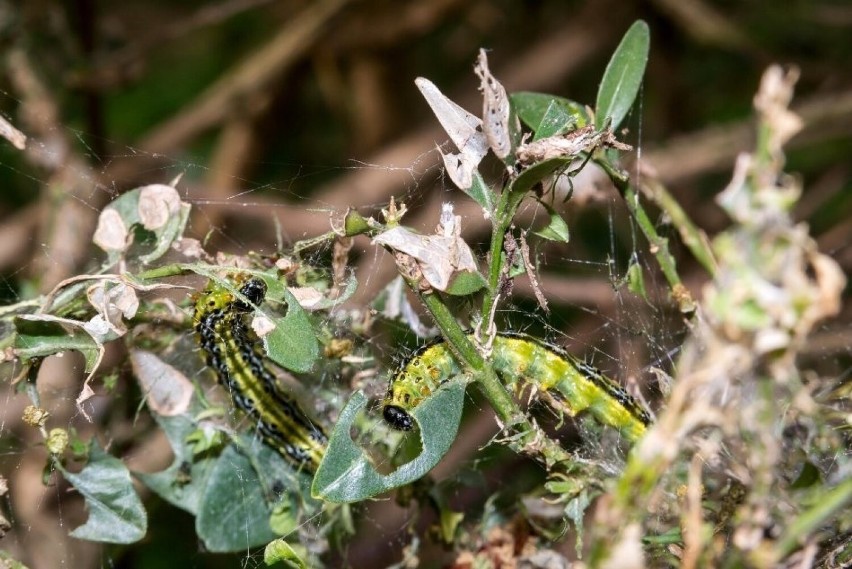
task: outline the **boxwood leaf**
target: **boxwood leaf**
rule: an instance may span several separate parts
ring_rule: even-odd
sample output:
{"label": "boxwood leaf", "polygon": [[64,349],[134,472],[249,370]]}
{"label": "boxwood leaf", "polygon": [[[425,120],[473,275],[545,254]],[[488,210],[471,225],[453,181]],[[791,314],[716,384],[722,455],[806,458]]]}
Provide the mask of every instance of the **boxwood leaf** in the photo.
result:
{"label": "boxwood leaf", "polygon": [[626,33],[609,62],[599,87],[596,104],[595,127],[602,130],[610,118],[610,127],[614,130],[621,124],[634,102],[643,78],[648,58],[650,39],[648,24],[641,20],[637,20]]}
{"label": "boxwood leaf", "polygon": [[431,470],[445,454],[456,437],[463,407],[465,388],[467,384],[466,376],[456,376],[447,382],[413,411],[412,415],[420,428],[422,451],[415,459],[398,467],[395,471],[387,475],[378,473],[364,452],[352,439],[350,431],[358,413],[367,404],[367,397],[360,391],[354,393],[343,410],[331,435],[327,453],[315,476],[311,490],[313,496],[330,502],[343,503],[358,501],[369,498],[419,479]]}
{"label": "boxwood leaf", "polygon": [[143,538],[147,530],[147,517],[143,506],[133,487],[129,471],[122,461],[108,454],[101,449],[94,438],[90,444],[89,461],[79,473],[70,473],[57,463],[57,467],[66,479],[84,498],[89,511],[88,521],[70,533],[71,537],[101,542],[124,544],[133,543]]}

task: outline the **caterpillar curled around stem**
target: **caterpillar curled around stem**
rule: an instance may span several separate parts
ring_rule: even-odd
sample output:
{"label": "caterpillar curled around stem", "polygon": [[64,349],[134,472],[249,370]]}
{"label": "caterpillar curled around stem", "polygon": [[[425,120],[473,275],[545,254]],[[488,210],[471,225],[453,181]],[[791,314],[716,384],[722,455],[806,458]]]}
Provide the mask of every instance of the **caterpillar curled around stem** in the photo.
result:
{"label": "caterpillar curled around stem", "polygon": [[[519,393],[529,386],[552,407],[571,416],[587,411],[599,422],[616,428],[632,442],[643,435],[651,420],[649,413],[621,387],[593,367],[579,360],[561,349],[526,335],[517,333],[502,333],[495,336],[490,363],[512,391]],[[394,375],[383,403],[383,416],[388,424],[399,431],[413,428],[412,410],[450,378],[460,373],[461,368],[444,340],[423,346],[405,362]]]}
{"label": "caterpillar curled around stem", "polygon": [[315,471],[322,459],[328,439],[323,429],[311,420],[292,396],[281,390],[273,374],[266,365],[266,358],[261,344],[246,323],[247,316],[265,299],[267,287],[264,281],[258,278],[243,278],[236,281],[241,298],[222,285],[211,281],[206,290],[198,296],[195,303],[194,322],[200,347],[205,352],[207,365],[215,371],[219,383],[227,389],[235,406],[251,418],[257,431],[268,445],[272,447],[296,467]]}

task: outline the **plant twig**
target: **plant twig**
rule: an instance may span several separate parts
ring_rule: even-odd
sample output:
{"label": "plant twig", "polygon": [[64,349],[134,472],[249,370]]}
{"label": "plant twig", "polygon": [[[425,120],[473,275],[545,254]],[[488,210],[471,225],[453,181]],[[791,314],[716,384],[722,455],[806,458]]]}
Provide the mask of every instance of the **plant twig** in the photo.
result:
{"label": "plant twig", "polygon": [[645,197],[654,203],[667,214],[672,224],[678,230],[682,241],[711,277],[715,274],[717,265],[706,234],[695,225],[680,205],[671,195],[662,183],[657,179],[643,176],[638,188]]}
{"label": "plant twig", "polygon": [[432,292],[421,293],[412,279],[406,278],[406,282],[419,297],[430,312],[452,350],[473,373],[475,382],[494,410],[503,428],[513,430],[516,434],[509,442],[509,446],[517,452],[542,459],[545,465],[564,464],[573,464],[573,456],[529,422],[523,412],[497,376],[492,366],[487,364],[477,349],[460,326],[451,312],[438,295]]}
{"label": "plant twig", "polygon": [[628,177],[624,173],[617,170],[606,160],[599,160],[594,160],[609,176],[615,186],[622,194],[629,211],[650,244],[650,250],[654,255],[671,289],[672,295],[682,313],[692,313],[695,309],[695,303],[688,290],[683,284],[677,271],[675,261],[668,248],[668,240],[658,234],[653,223],[639,201],[638,195],[634,187],[630,185]]}

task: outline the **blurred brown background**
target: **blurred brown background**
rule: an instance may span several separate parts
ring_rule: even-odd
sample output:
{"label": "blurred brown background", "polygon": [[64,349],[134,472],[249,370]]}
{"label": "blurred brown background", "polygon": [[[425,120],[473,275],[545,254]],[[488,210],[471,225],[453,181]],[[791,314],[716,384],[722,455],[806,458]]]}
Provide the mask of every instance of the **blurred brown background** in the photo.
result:
{"label": "blurred brown background", "polygon": [[[473,244],[487,239],[488,222],[441,174],[435,146],[446,139],[412,82],[420,75],[430,79],[449,96],[476,114],[481,104],[472,67],[479,47],[488,48],[491,70],[508,89],[552,92],[592,106],[607,61],[627,27],[641,17],[651,28],[651,54],[645,82],[623,138],[638,148],[641,165],[654,170],[697,223],[711,236],[728,223],[712,198],[725,185],[737,153],[752,147],[751,99],[763,70],[769,63],[796,64],[802,72],[793,108],[803,116],[805,127],[788,148],[788,170],[800,175],[806,191],[794,214],[809,224],[822,249],[837,258],[847,272],[852,264],[852,33],[852,6],[842,1],[601,0],[597,2],[468,0],[385,1],[363,0],[175,2],[0,1],[3,74],[0,111],[31,139],[23,152],[0,140],[0,293],[7,304],[95,266],[100,258],[90,243],[98,210],[125,189],[182,177],[177,189],[195,207],[189,234],[208,239],[209,251],[275,251],[276,219],[286,242],[321,233],[351,205],[373,216],[392,196],[409,206],[408,224],[427,232],[434,226],[441,201],[454,200]],[[542,249],[544,294],[558,307],[567,307],[556,328],[569,326],[580,352],[597,345],[607,353],[637,359],[632,371],[665,354],[666,340],[650,356],[641,350],[642,337],[604,347],[618,336],[605,325],[633,318],[613,294],[613,273],[620,275],[631,252],[645,247],[619,208],[617,195],[605,188],[583,195],[562,210],[572,228],[571,244]],[[28,510],[16,504],[17,517],[34,527],[12,550],[25,551],[46,538],[57,540],[56,558],[71,566],[166,567],[160,561],[64,539],[69,524],[56,528],[55,503],[33,488]],[[357,243],[352,258],[360,286],[355,302],[368,302],[394,275],[393,267],[365,241]],[[3,463],[7,478],[37,477],[43,455],[23,464],[18,419],[22,398],[8,395],[2,435],[13,460]],[[831,359],[840,374],[849,364],[849,304],[814,340],[809,353]],[[359,567],[392,560],[402,543],[383,534],[378,547],[367,534],[357,536],[346,555]],[[704,275],[677,244],[682,276],[697,295]],[[189,554],[178,566],[212,566],[213,560],[194,554],[190,518],[183,519]],[[517,303],[529,303],[529,288],[519,281]],[[666,321],[652,314],[655,328],[666,328]],[[483,442],[470,434],[470,451]]]}

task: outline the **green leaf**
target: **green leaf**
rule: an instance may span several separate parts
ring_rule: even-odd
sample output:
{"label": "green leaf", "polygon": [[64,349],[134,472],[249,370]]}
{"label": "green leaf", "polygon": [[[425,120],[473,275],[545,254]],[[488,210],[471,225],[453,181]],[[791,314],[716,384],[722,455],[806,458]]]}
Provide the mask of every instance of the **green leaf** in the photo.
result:
{"label": "green leaf", "polygon": [[431,470],[445,454],[456,437],[463,407],[465,389],[467,382],[466,376],[456,376],[445,384],[416,408],[412,414],[420,429],[422,453],[413,460],[400,466],[392,474],[384,475],[377,472],[361,448],[351,439],[350,430],[359,412],[366,406],[367,398],[361,391],[354,393],[343,410],[331,435],[327,453],[314,478],[311,492],[314,497],[332,502],[343,503],[363,500],[419,479]]}
{"label": "green leaf", "polygon": [[73,320],[65,319],[47,315],[22,315],[14,318],[14,325],[17,332],[14,339],[14,345],[17,356],[23,360],[44,357],[74,349],[82,353],[86,362],[86,371],[91,372],[97,364],[103,347],[83,328],[84,323]]}
{"label": "green leaf", "polygon": [[568,225],[554,208],[544,202],[540,202],[549,214],[549,222],[547,226],[540,230],[535,232],[536,235],[551,241],[568,243],[570,236]]}
{"label": "green leaf", "polygon": [[552,102],[546,111],[538,128],[535,131],[533,141],[562,134],[572,129],[576,123],[575,119],[561,107]]}
{"label": "green leaf", "polygon": [[367,220],[356,211],[357,210],[349,209],[344,218],[344,235],[349,237],[369,232],[371,228]]}
{"label": "green leaf", "polygon": [[609,62],[599,87],[596,104],[595,127],[600,130],[604,128],[608,119],[611,119],[610,127],[614,130],[621,124],[633,104],[641,84],[648,59],[650,36],[648,25],[643,20],[637,20],[626,33]]}
{"label": "green leaf", "polygon": [[289,291],[285,290],[283,295],[288,307],[286,316],[276,322],[276,326],[274,330],[264,337],[265,348],[271,359],[286,369],[299,373],[306,373],[311,371],[319,356],[320,346],[312,325],[306,311],[301,307],[296,299]]}
{"label": "green leaf", "polygon": [[282,539],[277,539],[267,544],[264,553],[264,562],[267,566],[271,566],[296,569],[307,569],[308,567],[302,556],[295,551],[294,547]]}
{"label": "green leaf", "polygon": [[[271,526],[270,519],[275,518],[276,529],[297,527],[300,512],[306,508],[301,496],[308,496],[309,477],[304,474],[297,474],[279,454],[251,435],[239,436],[239,451],[235,444],[229,445],[216,460],[205,482],[196,519],[196,532],[209,551],[218,552],[241,551],[270,542],[280,535]],[[282,496],[276,496],[274,492],[275,487],[284,489]],[[285,507],[280,507],[284,501],[289,502]],[[289,523],[285,518],[290,515]]]}
{"label": "green leaf", "polygon": [[561,156],[548,159],[533,165],[523,171],[512,183],[508,191],[510,192],[510,204],[506,211],[513,211],[533,187],[544,179],[560,169],[568,167],[575,158],[574,156],[566,157]]}
{"label": "green leaf", "polygon": [[79,473],[69,473],[61,464],[55,463],[65,478],[84,497],[89,513],[88,521],[69,533],[72,537],[100,542],[124,544],[133,543],[143,538],[147,530],[147,519],[145,510],[134,489],[129,471],[122,461],[104,452],[93,438],[90,446],[89,461]]}
{"label": "green leaf", "polygon": [[[518,92],[510,95],[510,100],[519,117],[523,123],[535,132],[535,139],[551,136],[566,128],[582,128],[590,122],[590,118],[584,106],[565,98],[542,93],[530,92]],[[546,132],[550,130],[552,134],[542,134],[541,129]]]}
{"label": "green leaf", "polygon": [[216,456],[207,456],[203,458],[197,458],[190,435],[198,431],[198,425],[187,415],[168,417],[152,413],[159,426],[164,430],[174,455],[174,461],[167,469],[156,473],[134,473],[146,486],[166,501],[194,515],[197,514],[205,485],[216,460]]}
{"label": "green leaf", "polygon": [[[170,186],[159,184],[153,184],[128,191],[109,204],[102,211],[94,237],[94,242],[108,253],[112,263],[125,255],[131,243],[131,234],[142,236],[147,241],[153,242],[153,248],[139,257],[140,261],[147,264],[163,256],[175,241],[181,237],[189,217],[191,206],[181,201],[176,190]],[[126,237],[121,238],[122,231]]]}
{"label": "green leaf", "polygon": [[494,214],[494,192],[485,182],[478,170],[474,170],[472,177],[472,186],[462,191],[477,202],[489,216]]}
{"label": "green leaf", "polygon": [[478,291],[485,287],[487,283],[484,277],[479,272],[466,271],[462,271],[454,274],[445,292],[448,294],[456,296],[465,296]]}
{"label": "green leaf", "polygon": [[819,470],[811,461],[806,461],[803,465],[802,469],[798,477],[791,485],[791,489],[799,489],[811,487],[821,481],[821,475]]}
{"label": "green leaf", "polygon": [[634,255],[631,259],[627,272],[627,284],[630,291],[646,300],[647,300],[647,295],[642,268],[637,258]]}

